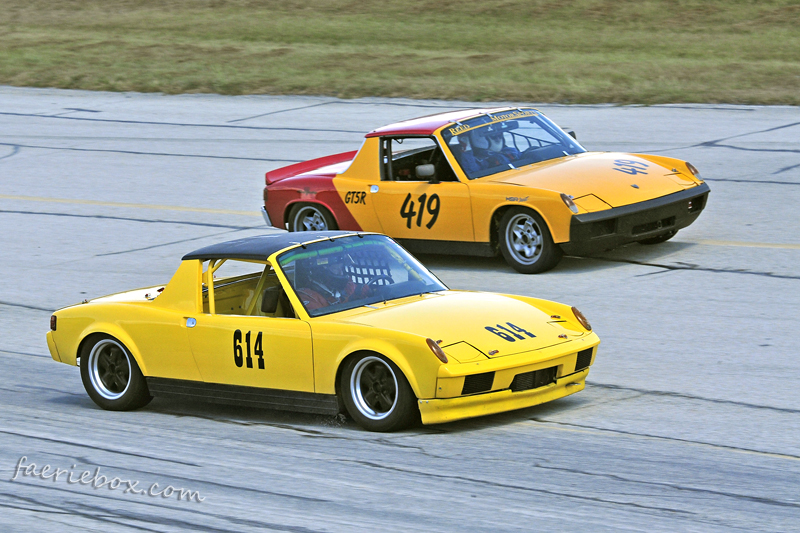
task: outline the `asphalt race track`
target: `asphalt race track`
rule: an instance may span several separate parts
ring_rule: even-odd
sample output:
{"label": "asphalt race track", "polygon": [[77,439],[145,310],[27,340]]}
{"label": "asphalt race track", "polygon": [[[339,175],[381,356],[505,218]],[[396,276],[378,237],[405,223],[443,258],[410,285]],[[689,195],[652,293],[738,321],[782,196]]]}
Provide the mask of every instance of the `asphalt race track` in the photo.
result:
{"label": "asphalt race track", "polygon": [[[587,149],[656,153],[688,160],[698,167],[712,189],[707,209],[694,225],[658,247],[634,244],[593,258],[565,258],[553,272],[536,276],[517,275],[499,259],[422,256],[423,261],[452,288],[529,294],[575,305],[586,314],[603,341],[585,392],[549,404],[501,415],[390,434],[371,434],[345,419],[157,400],[138,412],[103,412],[85,395],[77,368],[51,361],[44,341],[52,310],[92,297],[168,281],[183,254],[210,243],[268,232],[258,212],[264,171],[293,162],[357,148],[365,132],[393,121],[470,105],[451,102],[303,97],[116,94],[0,87],[0,254],[3,273],[0,302],[0,530],[5,531],[332,531],[797,531],[800,514],[800,351],[795,337],[800,320],[800,108],[688,105],[641,107],[547,105],[539,107],[560,125],[572,128]],[[76,481],[84,470],[138,484],[132,491],[102,487],[25,475],[29,464],[69,470]],[[167,487],[198,492],[203,502],[180,500]]]}

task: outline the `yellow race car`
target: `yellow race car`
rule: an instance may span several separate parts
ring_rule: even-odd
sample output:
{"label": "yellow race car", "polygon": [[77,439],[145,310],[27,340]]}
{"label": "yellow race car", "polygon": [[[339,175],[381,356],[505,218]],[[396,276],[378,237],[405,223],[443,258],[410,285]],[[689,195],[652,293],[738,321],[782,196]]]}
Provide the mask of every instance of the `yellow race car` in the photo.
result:
{"label": "yellow race car", "polygon": [[678,230],[691,224],[705,207],[709,189],[694,166],[681,160],[652,155],[589,152],[541,113],[531,108],[492,108],[450,112],[397,123],[368,133],[361,149],[288,166],[267,173],[262,212],[267,223],[294,231],[333,229],[379,231],[397,239],[412,252],[491,256],[501,253],[512,267],[523,273],[543,272],[557,265],[563,253],[580,255],[604,250],[632,242],[655,244],[671,238]]}
{"label": "yellow race car", "polygon": [[419,420],[431,424],[511,410],[547,402],[582,390],[600,340],[582,314],[570,306],[527,297],[450,290],[390,237],[377,234],[326,231],[307,234],[280,233],[215,244],[188,254],[168,284],[101,297],[61,309],[52,314],[47,343],[53,360],[80,367],[81,378],[90,397],[105,410],[129,410],[145,406],[154,395],[334,415],[346,410],[359,425],[371,431],[397,430]]}

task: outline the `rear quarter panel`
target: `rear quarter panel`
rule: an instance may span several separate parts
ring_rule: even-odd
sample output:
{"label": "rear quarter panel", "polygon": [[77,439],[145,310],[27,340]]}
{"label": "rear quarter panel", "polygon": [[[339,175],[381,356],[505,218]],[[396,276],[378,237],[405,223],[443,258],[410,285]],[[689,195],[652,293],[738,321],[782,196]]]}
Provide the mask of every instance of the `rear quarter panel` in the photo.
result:
{"label": "rear quarter panel", "polygon": [[316,204],[322,206],[333,214],[339,229],[358,231],[362,229],[358,223],[349,211],[343,199],[333,182],[333,175],[303,175],[284,179],[269,187],[266,208],[271,220],[277,227],[284,228],[292,208],[298,204]]}
{"label": "rear quarter panel", "polygon": [[153,302],[140,303],[89,303],[75,306],[58,311],[58,324],[53,336],[61,361],[76,366],[81,343],[91,335],[100,333],[113,336],[123,343],[135,359],[144,375],[193,380],[201,379],[189,347],[184,318],[181,313],[156,307]]}

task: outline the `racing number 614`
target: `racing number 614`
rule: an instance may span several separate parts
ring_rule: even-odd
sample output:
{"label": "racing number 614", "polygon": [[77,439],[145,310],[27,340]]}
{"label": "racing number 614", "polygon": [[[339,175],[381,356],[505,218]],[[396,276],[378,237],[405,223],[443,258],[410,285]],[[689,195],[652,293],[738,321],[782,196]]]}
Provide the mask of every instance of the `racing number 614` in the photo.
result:
{"label": "racing number 614", "polygon": [[[234,362],[237,367],[242,367],[246,361],[246,368],[253,368],[253,360],[251,354],[251,332],[248,331],[244,337],[246,348],[246,358],[243,353],[242,344],[243,339],[241,330],[237,329],[233,335],[233,342]],[[253,348],[253,354],[258,356],[258,369],[265,369],[265,365],[263,356],[262,341],[262,332],[258,332]]]}
{"label": "racing number 614", "polygon": [[535,338],[536,335],[528,331],[509,322],[505,322],[508,328],[500,324],[496,324],[496,327],[486,326],[485,329],[490,332],[509,342],[514,342],[517,340],[525,340],[526,337],[522,335],[524,333],[529,338]]}
{"label": "racing number 614", "polygon": [[415,201],[411,200],[412,196],[410,192],[406,197],[402,205],[400,212],[400,216],[407,219],[407,228],[411,228],[412,221],[416,214],[416,226],[421,227],[423,215],[425,209],[431,216],[431,220],[425,225],[430,230],[437,220],[440,208],[440,199],[438,194],[434,194],[429,197],[423,193],[418,199],[420,207],[419,212],[415,211]]}

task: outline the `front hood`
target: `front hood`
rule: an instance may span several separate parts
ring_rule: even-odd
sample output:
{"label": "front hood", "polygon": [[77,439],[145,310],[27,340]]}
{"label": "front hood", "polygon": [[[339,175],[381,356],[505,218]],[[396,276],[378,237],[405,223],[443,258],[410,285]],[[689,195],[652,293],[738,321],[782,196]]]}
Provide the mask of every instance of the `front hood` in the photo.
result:
{"label": "front hood", "polygon": [[547,313],[525,302],[506,296],[490,293],[447,291],[445,292],[411,297],[376,305],[378,309],[361,308],[366,312],[346,317],[343,321],[414,334],[440,341],[440,345],[448,355],[461,362],[487,357],[500,357],[543,348],[569,341],[584,335],[585,331],[570,328],[568,324],[556,321]]}
{"label": "front hood", "polygon": [[561,192],[572,196],[579,207],[583,198],[586,211],[593,211],[632,204],[678,192],[695,184],[692,179],[676,175],[672,168],[667,168],[639,155],[621,153],[589,152],[536,164],[505,172],[498,176],[492,177],[489,181],[500,182]]}

